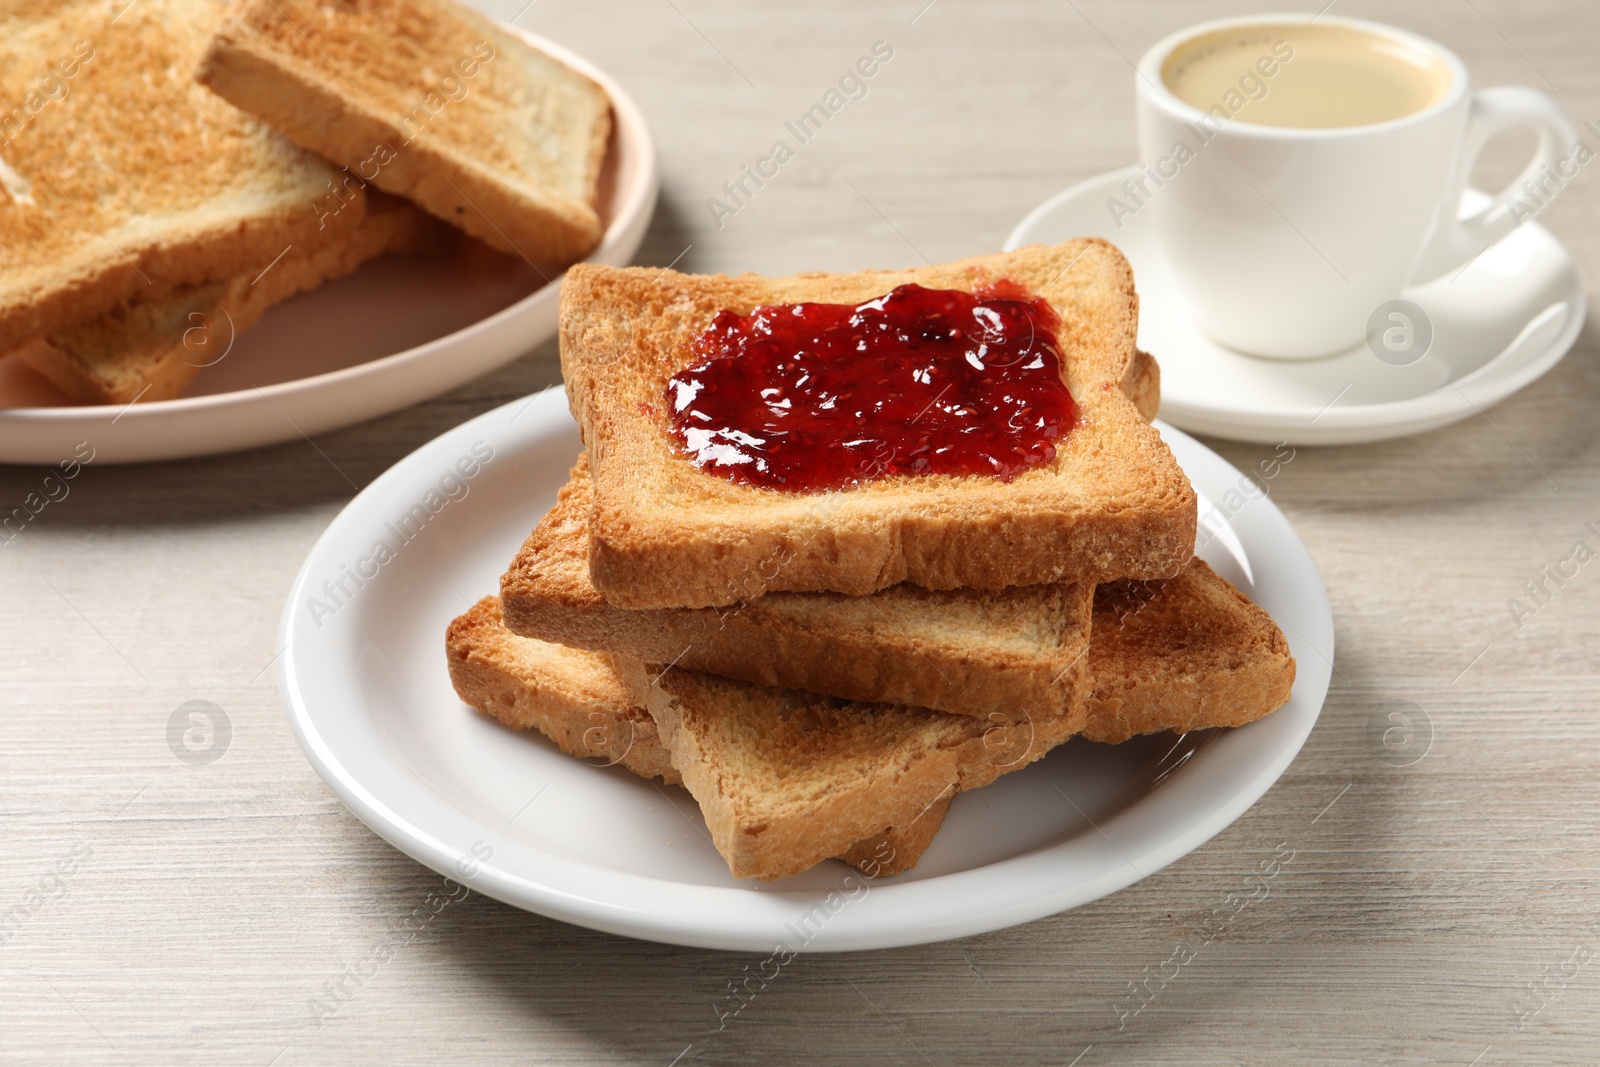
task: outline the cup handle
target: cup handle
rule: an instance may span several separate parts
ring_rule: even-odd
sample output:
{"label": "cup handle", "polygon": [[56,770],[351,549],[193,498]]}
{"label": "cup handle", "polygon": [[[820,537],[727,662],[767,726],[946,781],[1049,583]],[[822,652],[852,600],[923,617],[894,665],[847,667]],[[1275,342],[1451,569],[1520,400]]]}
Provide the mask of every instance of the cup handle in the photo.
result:
{"label": "cup handle", "polygon": [[[1577,131],[1554,100],[1542,92],[1526,87],[1495,87],[1476,91],[1469,104],[1467,129],[1444,215],[1440,219],[1421,256],[1413,278],[1413,283],[1427,281],[1464,265],[1510,233],[1532,212],[1526,204],[1513,204],[1525,181],[1538,178],[1546,167],[1554,172],[1564,150],[1578,141]],[[1464,219],[1454,215],[1481,150],[1496,133],[1519,128],[1532,128],[1540,138],[1533,158],[1524,170],[1483,209]],[[1558,192],[1567,175],[1556,175],[1561,184],[1535,203],[1540,207]]]}

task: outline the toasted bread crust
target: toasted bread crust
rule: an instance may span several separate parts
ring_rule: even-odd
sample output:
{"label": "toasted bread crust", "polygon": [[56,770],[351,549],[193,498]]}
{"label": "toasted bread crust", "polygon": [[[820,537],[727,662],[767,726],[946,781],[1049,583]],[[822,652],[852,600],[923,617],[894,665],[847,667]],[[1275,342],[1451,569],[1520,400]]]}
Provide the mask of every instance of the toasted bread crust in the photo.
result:
{"label": "toasted bread crust", "polygon": [[[516,637],[503,627],[497,599],[487,596],[450,624],[445,641],[452,684],[462,700],[513,729],[536,729],[569,755],[619,764],[641,776],[675,784],[681,782],[649,714],[634,702],[606,657]],[[839,857],[872,877],[895,875],[914,866],[933,839],[953,798],[953,792],[902,828],[890,827],[856,843]]]}
{"label": "toasted bread crust", "polygon": [[[557,271],[598,246],[602,231],[597,202],[599,177],[611,131],[610,103],[600,86],[459,4],[422,0],[358,0],[334,6],[302,0],[257,0],[245,4],[220,27],[195,77],[234,105],[262,118],[297,143],[347,167],[354,176],[412,201],[500,250]],[[576,174],[568,175],[558,166],[533,167],[506,144],[534,141],[512,123],[535,115],[545,140],[563,142],[564,152],[577,158]],[[436,64],[445,70],[433,85],[423,75]]]}
{"label": "toasted bread crust", "polygon": [[1092,740],[1119,741],[1140,732],[1240,725],[1262,717],[1287,701],[1295,667],[1285,642],[1268,616],[1197,559],[1177,577],[1132,589],[1111,587],[1101,599],[1089,656],[1097,691],[1074,722],[1046,717],[1029,720],[1025,737],[1017,725],[914,709],[842,702],[791,691],[774,690],[673,668],[664,672],[617,658],[620,675],[655,718],[674,765],[701,807],[714,842],[734,870],[758,878],[778,877],[806,868],[861,823],[886,816],[901,823],[936,790],[973,790],[1042,756],[1076,732]]}
{"label": "toasted bread crust", "polygon": [[[1073,734],[1113,744],[1140,733],[1242,725],[1265,716],[1288,700],[1296,668],[1285,640],[1269,617],[1197,559],[1175,579],[1108,586],[1096,602],[1096,626],[1088,656],[1094,688],[1075,719],[1045,717],[1022,723],[835,700],[678,670],[660,671],[620,657],[612,659],[514,636],[505,629],[494,598],[485,599],[465,619],[477,618],[476,641],[499,651],[496,684],[477,691],[507,694],[498,703],[475,693],[453,662],[468,632],[464,619],[451,628],[452,675],[463,698],[514,725],[524,725],[532,713],[514,712],[523,689],[537,694],[552,669],[545,661],[505,650],[552,649],[576,661],[606,664],[610,706],[637,712],[641,697],[661,730],[653,742],[703,806],[717,846],[735,870],[763,879],[801,870],[838,850],[854,860],[885,857],[877,844],[867,856],[842,841],[863,824],[893,825],[888,845],[904,858],[957,791],[976,788],[1039,757]],[[904,868],[861,866],[868,874],[888,874]]]}
{"label": "toasted bread crust", "polygon": [[537,729],[568,755],[622,765],[637,774],[678,784],[680,777],[672,767],[650,716],[633,699],[603,656],[508,637],[496,598],[486,597],[450,624],[445,639],[451,681],[461,699],[513,729]]}
{"label": "toasted bread crust", "polygon": [[954,715],[918,708],[840,701],[794,690],[778,690],[677,668],[664,671],[617,656],[618,673],[655,720],[685,786],[698,801],[714,843],[737,876],[768,880],[794,874],[847,850],[876,826],[911,826],[935,805],[962,791],[979,788],[1038,759],[1083,727],[1083,703],[1067,713],[1015,722]]}
{"label": "toasted bread crust", "polygon": [[1083,737],[1114,744],[1143,733],[1240,726],[1260,718],[1288,702],[1297,668],[1284,635],[1268,614],[1197,558],[1175,578],[1147,583],[1117,583],[1097,589],[1088,664],[1092,685]]}
{"label": "toasted bread crust", "polygon": [[[188,76],[223,11],[217,0],[142,0],[111,20],[104,3],[68,0],[55,4],[15,5],[0,14],[0,95],[9,107],[34,95],[40,71],[65,69],[60,96],[23,118],[22,108],[5,116],[5,157],[10,173],[0,190],[0,352],[98,315],[136,295],[156,297],[176,287],[219,281],[268,262],[287,247],[314,239],[320,226],[311,205],[335,173],[330,166],[198,86]],[[365,203],[356,197],[346,210],[359,218]]]}
{"label": "toasted bread crust", "polygon": [[386,252],[414,250],[439,239],[439,232],[449,229],[402,201],[376,195],[365,217],[335,218],[315,242],[306,242],[225,282],[180,288],[161,296],[134,299],[97,317],[21,346],[16,356],[79,402],[94,404],[121,404],[165,400],[179,395],[202,369],[224,357],[237,335],[258,321],[270,308],[329,279],[348,274],[363,263]]}
{"label": "toasted bread crust", "polygon": [[580,648],[626,655],[780,688],[792,688],[863,701],[906,704],[961,714],[1015,718],[1059,712],[1081,699],[1089,640],[1092,587],[1084,583],[1029,586],[984,593],[961,591],[933,592],[902,584],[861,599],[826,593],[794,594],[774,593],[729,609],[628,609],[612,606],[590,581],[586,555],[592,489],[585,457],[581,457],[556,504],[529,537],[500,584],[507,625],[515,633]]}
{"label": "toasted bread crust", "polygon": [[1158,363],[1150,354],[1136,349],[1123,378],[1122,388],[1144,420],[1149,422],[1158,417],[1160,399],[1160,371]]}
{"label": "toasted bread crust", "polygon": [[902,873],[913,868],[920,860],[941,827],[956,794],[953,789],[947,796],[937,799],[907,825],[890,827],[880,834],[858,843],[837,857],[871,877],[886,877]]}
{"label": "toasted bread crust", "polygon": [[[1196,508],[1194,493],[1168,450],[1123,391],[1134,349],[1138,305],[1128,264],[1107,242],[1086,239],[1051,248],[1037,246],[920,270],[784,278],[702,276],[579,265],[563,283],[560,336],[570,404],[584,431],[595,481],[590,558],[592,580],[612,604],[631,608],[720,606],[778,591],[829,591],[861,596],[907,581],[929,589],[997,589],[1016,585],[1171,576],[1192,553]],[[690,465],[664,426],[665,383],[689,359],[689,344],[723,308],[747,313],[757,305],[804,301],[857,303],[905,283],[970,287],[1002,278],[1017,280],[1050,301],[1064,323],[1060,335],[1068,386],[1079,406],[1080,421],[1058,444],[1057,459],[1006,482],[984,476],[912,475],[875,479],[844,491],[791,494],[736,484]]]}

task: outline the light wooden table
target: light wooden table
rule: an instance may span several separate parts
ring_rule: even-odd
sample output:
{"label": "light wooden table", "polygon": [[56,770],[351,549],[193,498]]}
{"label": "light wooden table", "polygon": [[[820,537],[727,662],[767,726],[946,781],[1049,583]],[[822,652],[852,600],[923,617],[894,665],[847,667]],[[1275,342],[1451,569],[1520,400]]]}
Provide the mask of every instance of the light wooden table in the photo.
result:
{"label": "light wooden table", "polygon": [[[248,455],[141,468],[89,468],[21,537],[0,547],[0,913],[45,892],[0,950],[0,1063],[250,1064],[816,1062],[1109,1064],[1597,1063],[1599,1056],[1600,671],[1600,563],[1592,563],[1519,630],[1506,603],[1600,521],[1600,379],[1592,330],[1553,374],[1486,415],[1419,438],[1365,447],[1303,449],[1272,486],[1325,575],[1339,629],[1335,686],[1305,751],[1262,802],[1206,847],[1130,889],[1071,913],[993,935],[899,951],[803,958],[722,1033],[712,1003],[748,959],[595,935],[472,895],[407,942],[392,929],[439,881],[377,838],[335,802],[291,740],[270,669],[283,593],[312,542],[353,490],[446,427],[558,379],[553,345],[450,396],[366,426]],[[639,97],[660,140],[665,178],[661,207],[640,261],[699,271],[833,269],[904,265],[995,250],[1020,216],[1056,190],[1134,158],[1130,59],[1172,28],[1237,10],[1222,0],[755,4],[700,0],[584,4],[538,0],[519,21],[595,59]],[[1397,19],[1456,48],[1482,84],[1525,83],[1554,93],[1578,121],[1600,118],[1600,9],[1578,0],[1432,0],[1403,6],[1341,0],[1337,12]],[[856,100],[719,229],[704,203],[880,39],[895,53]],[[1296,851],[1266,899],[1253,904],[1118,1029],[1132,983],[1154,975],[1245,874],[1283,842]],[[221,705],[234,731],[221,761],[192,767],[168,749],[168,716],[190,699]],[[1586,171],[1542,219],[1600,279],[1596,175]],[[1395,702],[1407,702],[1432,747],[1412,766],[1392,766],[1374,728]],[[394,953],[332,1017],[312,1027],[307,1003],[385,943]],[[22,499],[42,472],[0,468],[0,505]],[[1266,450],[1218,444],[1241,467]],[[510,18],[525,0],[497,0],[496,13]]]}

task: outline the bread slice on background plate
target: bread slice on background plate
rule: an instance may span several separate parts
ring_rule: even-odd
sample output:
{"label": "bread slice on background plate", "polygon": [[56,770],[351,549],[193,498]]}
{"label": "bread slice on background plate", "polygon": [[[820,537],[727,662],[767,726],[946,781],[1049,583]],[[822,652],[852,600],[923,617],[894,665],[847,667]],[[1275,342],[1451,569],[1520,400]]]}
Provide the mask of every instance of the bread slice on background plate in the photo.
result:
{"label": "bread slice on background plate", "polygon": [[[515,636],[503,627],[497,598],[487,596],[448,627],[447,650],[452,683],[461,699],[513,729],[537,729],[569,755],[621,765],[643,777],[681,784],[651,716],[637,703],[606,656]],[[917,863],[938,829],[954,796],[953,790],[900,827],[885,825],[840,849],[837,856],[873,877],[899,873]]]}
{"label": "bread slice on background plate", "polygon": [[[1194,544],[1196,500],[1187,478],[1122,388],[1135,352],[1137,305],[1131,268],[1111,244],[1093,239],[1021,249],[928,268],[772,278],[685,275],[655,270],[577,265],[563,283],[560,347],[570,405],[584,432],[595,484],[590,563],[593,582],[612,604],[633,608],[720,606],[778,591],[831,591],[861,596],[906,581],[930,589],[997,589],[1015,585],[1171,576],[1189,560]],[[872,478],[845,490],[793,493],[740,484],[692,465],[666,425],[668,380],[695,360],[691,344],[723,309],[746,315],[759,306],[808,302],[859,304],[906,284],[972,290],[1004,279],[1021,284],[1058,314],[1064,379],[1079,411],[1078,423],[1055,443],[1056,457],[1007,481],[985,475],[918,474]]]}
{"label": "bread slice on background plate", "polygon": [[359,186],[363,181],[402,196],[502,251],[556,271],[590,253],[601,241],[598,186],[611,128],[610,99],[594,81],[453,0],[242,0],[215,37],[196,76],[202,83],[303,146],[347,168],[340,180]]}
{"label": "bread slice on background plate", "polygon": [[181,287],[162,295],[139,295],[105,313],[30,342],[16,350],[16,356],[78,402],[92,404],[120,404],[165,400],[178,396],[203,369],[225,357],[235,338],[274,306],[329,279],[349,274],[363,263],[386,253],[418,252],[445,247],[455,231],[398,198],[370,194],[366,215],[335,218],[318,242],[293,246],[273,263],[223,281]]}
{"label": "bread slice on background plate", "polygon": [[[1090,586],[1067,584],[1017,587],[988,593],[960,591],[931,592],[903,584],[862,598],[822,593],[775,593],[726,609],[628,609],[611,605],[590,580],[588,564],[589,524],[593,494],[586,456],[581,455],[569,481],[502,578],[501,601],[508,628],[521,635],[594,651],[616,653],[763,684],[861,700],[914,705],[955,713],[1015,717],[1069,707],[1082,680],[1082,658],[1089,641]],[[1138,351],[1122,385],[1146,421],[1154,418],[1159,399],[1159,370],[1154,359]]]}
{"label": "bread slice on background plate", "polygon": [[928,821],[956,794],[1026,765],[1072,735],[1113,743],[1141,733],[1237,726],[1261,718],[1288,701],[1296,669],[1285,640],[1267,615],[1198,559],[1172,579],[1112,586],[1096,597],[1087,697],[1077,717],[1040,717],[1025,723],[845,701],[768,688],[674,668],[655,676],[660,669],[513,634],[504,625],[496,598],[486,598],[451,625],[446,642],[452,678],[460,698],[516,729],[537,728],[569,753],[621,763],[640,774],[683,782],[700,802],[717,847],[737,874],[766,879],[795,873],[842,851],[862,825],[899,825],[895,855],[915,861],[908,835],[930,831]]}
{"label": "bread slice on background plate", "polygon": [[[191,74],[224,12],[219,0],[144,0],[128,5],[89,0],[6,5],[0,12],[0,96],[9,111],[0,115],[0,353],[95,317],[137,295],[150,296],[263,269],[287,248],[319,244],[324,231],[312,204],[329,192],[337,170],[192,81]],[[342,211],[358,222],[366,206],[358,189]]]}

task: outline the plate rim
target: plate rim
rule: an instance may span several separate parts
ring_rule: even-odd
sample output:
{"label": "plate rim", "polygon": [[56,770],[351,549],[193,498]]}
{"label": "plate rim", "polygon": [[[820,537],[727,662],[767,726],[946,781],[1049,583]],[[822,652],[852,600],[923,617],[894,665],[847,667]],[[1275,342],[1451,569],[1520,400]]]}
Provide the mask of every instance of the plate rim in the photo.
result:
{"label": "plate rim", "polygon": [[[459,329],[411,347],[347,367],[258,387],[144,403],[0,408],[0,432],[28,425],[58,427],[103,425],[105,421],[158,422],[167,418],[212,415],[231,407],[316,393],[363,377],[386,374],[411,363],[429,361],[448,349],[467,344],[543,304],[557,299],[566,274],[564,270],[541,287],[514,302]],[[618,82],[593,62],[554,41],[497,19],[496,25],[566,63],[600,83],[625,121],[615,125],[631,130],[630,141],[638,151],[640,175],[603,234],[600,244],[582,262],[606,262],[636,228],[641,236],[659,196],[660,166],[657,144],[640,106]]]}
{"label": "plate rim", "polygon": [[[1535,220],[1523,224],[1558,247],[1574,282],[1567,299],[1568,311],[1563,329],[1538,358],[1525,361],[1511,375],[1499,376],[1487,372],[1516,353],[1514,344],[1466,376],[1405,400],[1335,406],[1322,411],[1310,406],[1263,408],[1239,405],[1194,403],[1162,396],[1162,416],[1191,424],[1197,432],[1222,434],[1210,420],[1224,420],[1236,428],[1307,434],[1293,443],[1316,444],[1335,443],[1334,436],[1392,430],[1384,436],[1406,436],[1442,426],[1475,413],[1479,406],[1490,406],[1510,397],[1549,371],[1573,348],[1587,318],[1587,295],[1575,260],[1564,244]],[[1140,172],[1140,164],[1128,164],[1079,181],[1045,199],[1023,217],[1008,235],[1002,248],[1008,251],[1035,242],[1028,234],[1066,206]],[[1454,382],[1476,377],[1477,399],[1467,398]],[[1353,443],[1381,438],[1338,437]],[[1315,418],[1322,426],[1309,426],[1305,420]]]}
{"label": "plate rim", "polygon": [[[697,885],[603,868],[527,845],[541,857],[542,883],[491,860],[480,861],[408,819],[350,772],[318,728],[318,712],[310,708],[301,682],[299,605],[324,560],[350,529],[356,542],[370,535],[363,512],[383,515],[388,492],[430,472],[471,440],[483,438],[511,457],[553,434],[573,429],[561,386],[503,404],[437,436],[385,471],[342,509],[312,547],[288,592],[279,631],[278,683],[290,726],[308,761],[344,804],[372,830],[418,862],[511,905],[574,924],[624,936],[703,948],[753,951],[771,948],[778,915],[820,896],[816,891],[775,888],[755,893],[742,888]],[[1323,631],[1326,667],[1307,661],[1291,633],[1299,663],[1296,686],[1314,706],[1248,775],[1188,828],[1138,852],[1145,865],[1118,866],[1054,891],[1027,893],[998,907],[968,905],[916,923],[863,924],[861,911],[840,914],[804,951],[849,951],[902,947],[992,931],[1069,910],[1138,881],[1194,850],[1242,816],[1284,774],[1318,721],[1329,684],[1335,634],[1326,588],[1304,544],[1269,496],[1251,502],[1251,521],[1273,528],[1283,544],[1273,550],[1313,593],[1306,613]],[[966,901],[970,884],[1046,870],[1085,850],[1086,832],[998,862],[906,883],[883,882],[871,888],[899,911],[915,911],[940,895]],[[399,768],[412,804],[455,813],[490,836],[504,835],[420,781],[401,758],[385,751],[381,757]],[[1184,433],[1166,426],[1202,462],[1245,477],[1222,457]],[[1180,796],[1169,784],[1114,813],[1108,826],[1132,812],[1160,810],[1148,798],[1167,796],[1169,806]],[[569,883],[595,880],[620,888],[607,900],[586,899]],[[693,900],[702,904],[675,914],[671,907]]]}

